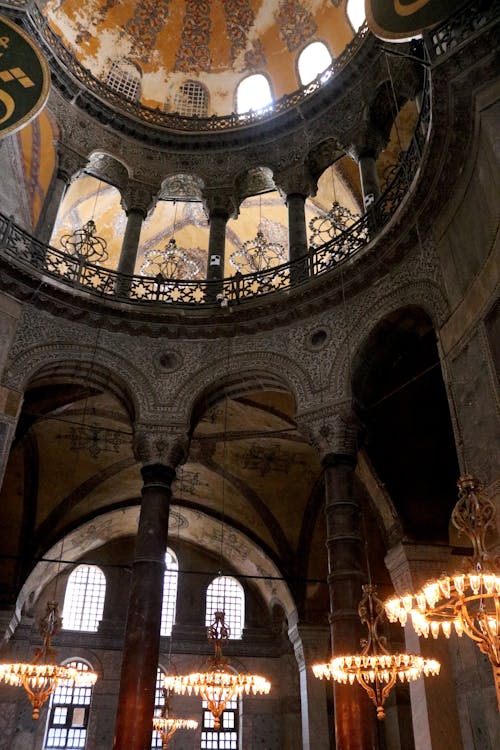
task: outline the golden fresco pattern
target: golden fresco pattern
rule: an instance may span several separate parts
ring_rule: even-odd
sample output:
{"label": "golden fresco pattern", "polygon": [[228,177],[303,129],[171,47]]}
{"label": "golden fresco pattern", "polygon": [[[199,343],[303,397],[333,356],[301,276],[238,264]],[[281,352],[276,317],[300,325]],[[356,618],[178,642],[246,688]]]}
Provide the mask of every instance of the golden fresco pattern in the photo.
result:
{"label": "golden fresco pattern", "polygon": [[168,107],[179,88],[188,78],[198,80],[206,86],[210,95],[210,114],[227,114],[234,109],[235,90],[242,77],[257,70],[268,73],[274,97],[278,98],[300,87],[296,66],[297,56],[305,44],[318,38],[327,44],[333,57],[338,56],[353,37],[353,31],[343,7],[337,7],[329,0],[144,0],[87,0],[84,4],[78,0],[40,0],[40,6],[51,27],[82,64],[104,82],[113,62],[126,59],[141,70],[141,102],[150,106]]}

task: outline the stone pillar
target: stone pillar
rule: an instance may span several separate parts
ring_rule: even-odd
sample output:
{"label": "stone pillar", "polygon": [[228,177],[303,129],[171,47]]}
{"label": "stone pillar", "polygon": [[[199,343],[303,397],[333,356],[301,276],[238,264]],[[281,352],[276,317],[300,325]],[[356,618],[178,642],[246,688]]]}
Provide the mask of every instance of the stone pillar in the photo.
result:
{"label": "stone pillar", "polygon": [[[309,274],[309,266],[307,257],[308,251],[305,210],[305,199],[316,194],[317,186],[305,165],[300,164],[276,173],[274,177],[276,184],[286,203],[288,210],[289,259],[292,264],[290,278],[291,284],[296,284],[306,279]],[[301,258],[305,259],[302,262],[294,262]]]}
{"label": "stone pillar", "polygon": [[377,170],[375,154],[370,152],[361,154],[358,160],[358,165],[362,190],[365,213],[373,206],[380,197],[380,185]]}
{"label": "stone pillar", "polygon": [[119,296],[126,296],[130,289],[130,278],[134,273],[139,248],[140,236],[143,222],[149,211],[154,205],[152,187],[139,183],[130,183],[122,192],[122,205],[127,217],[127,222],[124,235],[117,270],[119,275],[116,291]]}
{"label": "stone pillar", "polygon": [[122,661],[118,708],[115,725],[114,750],[145,750],[151,746],[156,677],[158,662],[163,586],[172,482],[175,476],[175,468],[184,455],[185,442],[180,434],[154,433],[138,429],[135,438],[136,455],[143,465],[141,470],[143,481],[141,508],[130,586],[128,611]]}
{"label": "stone pillar", "polygon": [[288,630],[290,640],[293,646],[299,670],[302,728],[302,750],[330,750],[327,702],[327,691],[332,689],[331,685],[315,678],[312,669],[313,664],[323,661],[329,649],[330,635],[329,628],[304,624],[294,624]]}
{"label": "stone pillar", "polygon": [[[408,622],[405,628],[405,641],[408,652],[421,653],[425,658],[437,658],[441,664],[440,676],[433,678],[423,678],[410,683],[411,705],[415,750],[460,750],[464,748],[460,728],[460,717],[458,713],[456,699],[456,688],[450,651],[450,646],[457,649],[459,640],[454,634],[448,642],[442,635],[437,639],[419,639],[414,630],[412,625]],[[451,548],[407,543],[403,542],[390,549],[385,560],[389,572],[397,593],[402,594],[420,589],[428,579],[440,576],[450,560]],[[470,717],[464,717],[467,722]]]}
{"label": "stone pillar", "polygon": [[207,288],[207,300],[213,302],[219,299],[222,303],[223,287],[222,282],[224,278],[226,226],[229,218],[236,218],[238,214],[237,202],[232,194],[221,190],[210,190],[203,193],[204,206],[209,222],[209,235],[207,265],[207,281],[220,283],[208,283]]}
{"label": "stone pillar", "polygon": [[[366,579],[365,575],[360,502],[355,488],[356,445],[357,429],[355,420],[351,413],[344,411],[331,417],[326,416],[322,414],[310,419],[299,419],[299,425],[320,453],[325,475],[325,506],[328,561],[328,581],[330,597],[330,626],[333,657],[360,651],[360,639],[365,633],[358,614],[358,607],[362,594],[362,585]],[[378,739],[376,712],[364,690],[356,682],[353,686],[334,683],[334,692],[336,746],[338,750],[378,750]]]}
{"label": "stone pillar", "polygon": [[58,149],[58,162],[54,177],[47,193],[37,225],[35,235],[43,244],[49,244],[56,222],[59,210],[67,190],[72,181],[77,178],[86,163],[86,159],[61,144]]}

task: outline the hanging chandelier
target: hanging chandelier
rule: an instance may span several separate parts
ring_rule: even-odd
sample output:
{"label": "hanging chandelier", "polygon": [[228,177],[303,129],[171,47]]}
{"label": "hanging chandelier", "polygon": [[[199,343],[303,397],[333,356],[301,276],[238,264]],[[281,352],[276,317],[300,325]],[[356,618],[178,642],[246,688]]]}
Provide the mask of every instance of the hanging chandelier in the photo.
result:
{"label": "hanging chandelier", "polygon": [[498,703],[500,711],[500,571],[498,560],[490,556],[485,547],[485,539],[488,529],[495,527],[495,505],[481,492],[482,487],[478,481],[470,475],[466,474],[458,480],[459,497],[451,516],[454,526],[469,537],[472,543],[472,557],[465,559],[462,568],[451,576],[444,574],[440,577],[430,581],[416,593],[394,598],[384,604],[390,622],[399,621],[403,627],[409,617],[417,634],[426,638],[431,634],[436,639],[441,632],[449,639],[453,628],[460,638],[464,633],[478,644],[480,651],[489,657],[493,670]]}
{"label": "hanging chandelier", "polygon": [[358,611],[361,620],[367,627],[369,636],[361,641],[362,649],[361,653],[333,658],[329,663],[313,665],[313,671],[316,677],[330,679],[340,683],[353,685],[356,680],[364,689],[375,706],[378,720],[385,719],[385,702],[397,679],[410,682],[424,675],[438,675],[441,665],[435,660],[425,659],[419,655],[404,653],[390,654],[386,647],[386,638],[378,633],[378,629],[384,615],[384,606],[376,594],[376,586],[365,584]]}
{"label": "hanging chandelier", "polygon": [[259,199],[259,221],[258,230],[254,238],[243,243],[241,249],[231,254],[230,261],[234,268],[240,273],[257,272],[263,271],[278,265],[286,261],[286,254],[284,246],[278,242],[273,242],[267,239],[262,229],[262,197],[260,194]]}
{"label": "hanging chandelier", "polygon": [[94,685],[97,679],[97,674],[88,670],[82,670],[78,668],[55,664],[56,652],[51,643],[53,637],[59,630],[62,624],[58,611],[58,603],[54,601],[48,601],[46,615],[39,621],[39,631],[43,640],[42,646],[36,649],[33,661],[29,663],[16,663],[0,664],[0,681],[13,686],[22,686],[26,690],[33,709],[32,718],[36,720],[39,716],[41,707],[59,685],[82,687],[90,687]]}
{"label": "hanging chandelier", "polygon": [[162,750],[167,750],[169,742],[178,729],[182,729],[195,730],[198,726],[197,720],[177,718],[173,716],[169,701],[168,691],[164,690],[165,696],[165,701],[161,715],[153,718],[153,729],[159,733],[162,741]]}
{"label": "hanging chandelier", "polygon": [[330,209],[324,216],[314,216],[309,223],[309,227],[311,231],[310,238],[310,245],[313,247],[318,247],[330,241],[346,230],[356,222],[361,217],[352,213],[348,208],[343,206],[335,199]]}
{"label": "hanging chandelier", "polygon": [[142,275],[147,276],[159,277],[163,280],[172,279],[194,279],[200,272],[200,266],[194,259],[190,258],[187,251],[183,248],[179,248],[173,236],[167,243],[163,250],[155,249],[148,250],[144,256],[144,261],[141,266],[140,271]]}
{"label": "hanging chandelier", "polygon": [[91,218],[82,227],[69,234],[63,235],[60,240],[60,244],[68,254],[78,258],[81,262],[98,264],[106,261],[109,257],[107,250],[107,242],[96,234],[97,231],[95,222]]}
{"label": "hanging chandelier", "polygon": [[221,727],[221,716],[227,704],[232,700],[246,694],[269,694],[271,686],[270,681],[259,675],[235,672],[230,668],[228,660],[222,655],[222,644],[228,642],[231,633],[225,622],[225,615],[223,611],[216,611],[214,615],[214,620],[207,630],[208,641],[214,645],[215,653],[207,662],[205,671],[186,675],[166,675],[164,679],[165,688],[179,694],[200,695],[207,705],[214,718],[214,730],[219,731]]}

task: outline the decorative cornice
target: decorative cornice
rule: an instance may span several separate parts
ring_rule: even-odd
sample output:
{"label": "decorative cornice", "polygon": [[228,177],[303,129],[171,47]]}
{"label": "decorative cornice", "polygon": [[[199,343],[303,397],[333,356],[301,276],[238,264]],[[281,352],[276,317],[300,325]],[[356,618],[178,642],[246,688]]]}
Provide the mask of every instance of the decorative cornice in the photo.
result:
{"label": "decorative cornice", "polygon": [[174,469],[186,458],[188,443],[187,430],[171,428],[167,431],[164,426],[156,427],[152,425],[136,425],[134,433],[133,445],[135,457],[144,465],[160,464]]}

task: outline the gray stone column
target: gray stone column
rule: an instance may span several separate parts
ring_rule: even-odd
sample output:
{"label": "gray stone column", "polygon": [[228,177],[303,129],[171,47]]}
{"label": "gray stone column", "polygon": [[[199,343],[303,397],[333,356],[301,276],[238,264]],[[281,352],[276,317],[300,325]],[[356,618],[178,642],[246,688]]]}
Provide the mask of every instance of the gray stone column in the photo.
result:
{"label": "gray stone column", "polygon": [[[275,182],[288,207],[288,225],[289,259],[292,264],[290,278],[291,284],[296,284],[306,279],[309,275],[308,250],[305,211],[305,204],[306,198],[316,194],[317,186],[305,165],[299,164],[288,168],[274,175]],[[301,258],[305,259],[302,262],[294,262]]]}
{"label": "gray stone column", "polygon": [[225,261],[225,250],[226,228],[229,218],[236,218],[238,214],[238,204],[234,194],[223,189],[211,189],[204,192],[202,197],[206,214],[209,221],[209,235],[207,261],[207,282],[216,282],[207,284],[207,301],[213,302],[217,300],[222,302]]}
{"label": "gray stone column", "polygon": [[373,206],[380,197],[380,184],[377,171],[376,160],[376,156],[372,153],[363,153],[358,160],[358,165],[362,190],[365,213]]}
{"label": "gray stone column", "polygon": [[130,278],[134,273],[139,247],[142,224],[150,209],[154,206],[153,195],[153,189],[149,186],[139,183],[130,182],[122,192],[122,205],[127,217],[127,221],[120,254],[117,271],[120,276],[117,281],[116,293],[120,296],[126,296],[130,289]]}
{"label": "gray stone column", "polygon": [[[330,626],[333,657],[360,651],[360,639],[365,633],[358,614],[358,607],[362,594],[362,585],[366,579],[361,526],[361,508],[354,475],[357,456],[357,424],[353,414],[343,406],[343,410],[330,416],[323,409],[321,414],[298,417],[299,426],[319,452],[324,469],[325,486],[326,543],[328,555],[328,581],[330,597]],[[378,735],[376,713],[366,693],[357,683],[345,685],[334,683],[335,724],[336,746],[339,750],[378,750]]]}
{"label": "gray stone column", "polygon": [[[423,678],[410,683],[411,707],[415,750],[465,750],[460,729],[460,717],[457,710],[456,689],[450,650],[459,648],[458,640],[454,634],[449,642],[442,636],[437,639],[419,639],[414,630],[412,625],[408,622],[404,630],[406,647],[410,653],[421,653],[425,658],[437,658],[441,664],[440,676],[433,678]],[[397,593],[402,594],[419,589],[428,579],[440,576],[451,560],[451,548],[412,544],[404,542],[393,547],[386,556],[385,562]],[[470,720],[468,716],[463,716],[466,723]]]}
{"label": "gray stone column", "polygon": [[319,680],[313,674],[312,665],[318,662],[324,661],[325,655],[329,650],[330,636],[329,628],[304,624],[295,624],[289,628],[289,637],[293,646],[299,670],[302,728],[302,750],[330,750],[327,704],[327,691],[332,691],[332,685]]}
{"label": "gray stone column", "polygon": [[61,144],[58,148],[58,161],[55,173],[47,194],[45,200],[37,225],[35,235],[43,244],[49,244],[56,222],[59,210],[67,190],[72,181],[79,175],[86,163],[86,159]]}
{"label": "gray stone column", "polygon": [[130,586],[128,611],[122,661],[118,708],[115,725],[114,750],[145,750],[151,746],[152,719],[154,708],[156,675],[158,663],[163,586],[172,482],[175,477],[175,468],[183,457],[187,440],[179,434],[153,432],[138,428],[135,435],[135,447],[136,455],[143,465],[141,470],[143,481],[141,509]]}

